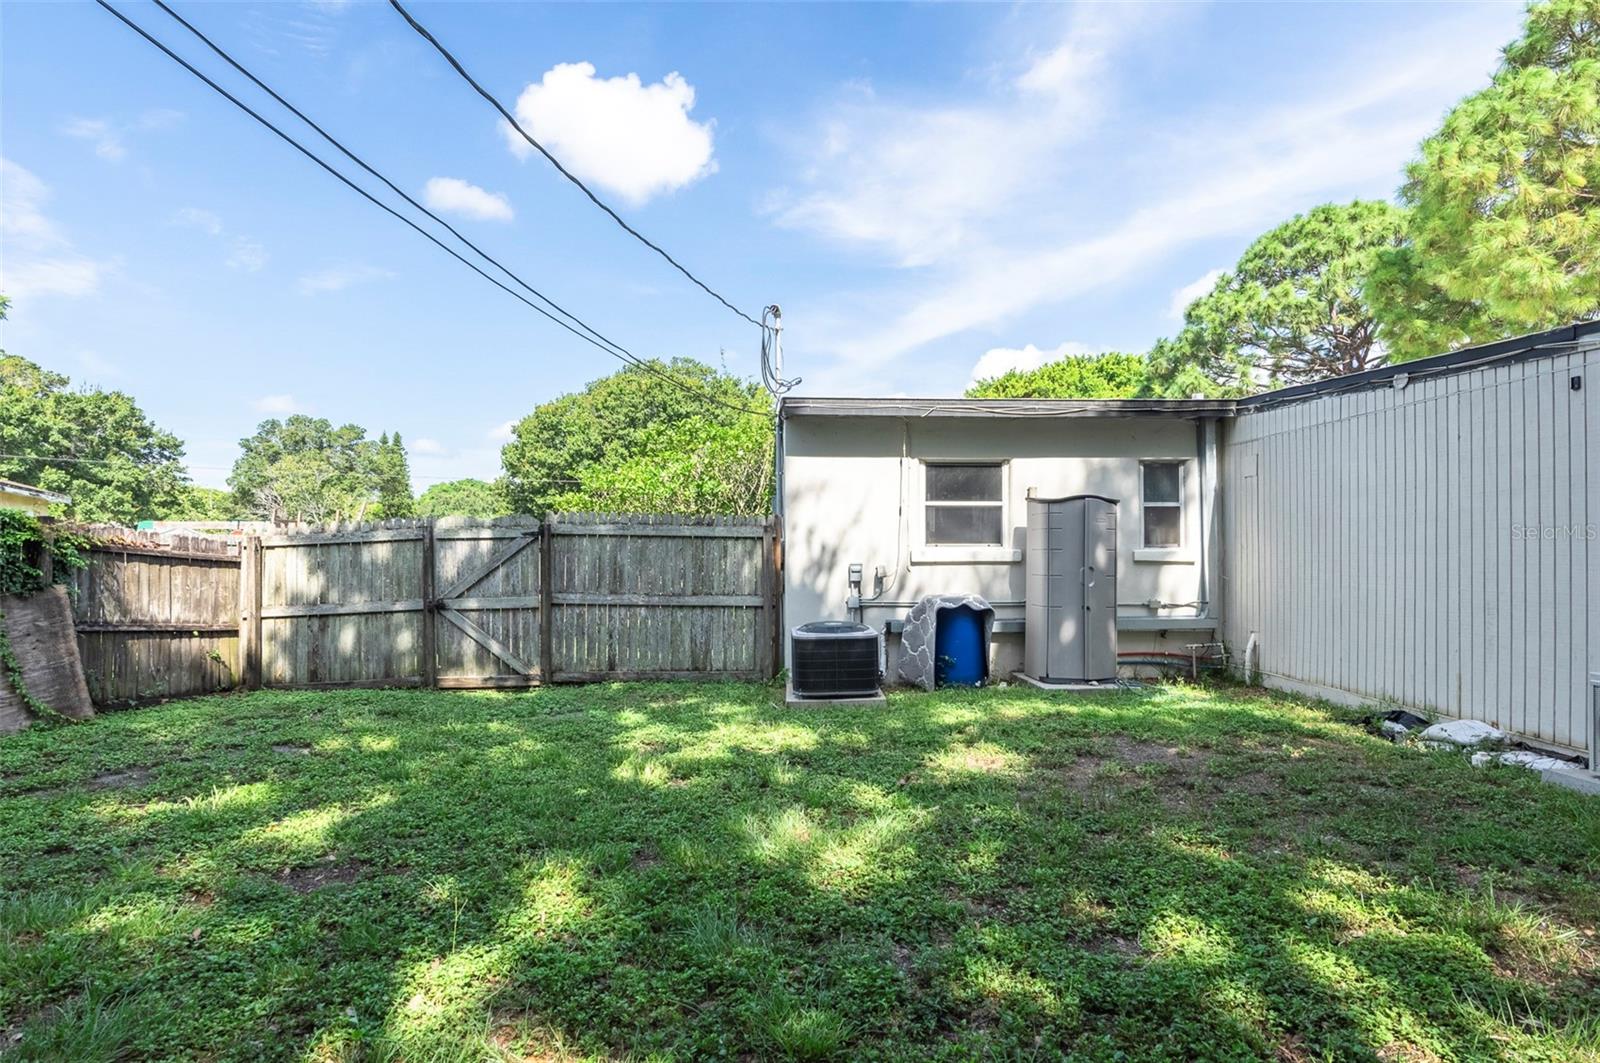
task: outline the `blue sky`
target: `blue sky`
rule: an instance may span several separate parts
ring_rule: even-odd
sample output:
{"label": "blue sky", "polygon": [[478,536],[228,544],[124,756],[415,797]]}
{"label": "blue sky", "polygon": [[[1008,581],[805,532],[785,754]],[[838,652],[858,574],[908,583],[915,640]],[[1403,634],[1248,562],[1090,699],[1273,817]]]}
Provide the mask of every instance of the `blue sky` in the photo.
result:
{"label": "blue sky", "polygon": [[[1054,351],[1142,349],[1175,327],[1183,299],[1266,228],[1322,201],[1394,194],[1405,163],[1452,102],[1483,84],[1521,20],[1518,4],[622,5],[419,3],[414,13],[622,214],[742,307],[784,306],[787,369],[809,394],[959,394],[976,368],[1033,364]],[[263,417],[301,411],[406,436],[419,489],[442,478],[495,475],[504,427],[540,402],[617,368],[343,188],[90,3],[0,3],[0,287],[14,298],[2,345],[81,381],[125,390],[186,443],[196,481],[221,486],[243,436]],[[757,335],[599,214],[543,160],[515,151],[496,117],[384,3],[173,4],[283,95],[537,286],[639,355],[691,355],[755,375]],[[254,104],[263,99],[151,4],[116,0],[133,17]]]}

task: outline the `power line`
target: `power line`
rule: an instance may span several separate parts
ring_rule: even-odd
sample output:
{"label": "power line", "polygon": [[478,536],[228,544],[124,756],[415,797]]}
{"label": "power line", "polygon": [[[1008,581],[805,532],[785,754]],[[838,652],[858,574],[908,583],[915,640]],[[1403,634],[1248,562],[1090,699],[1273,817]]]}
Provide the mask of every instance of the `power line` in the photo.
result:
{"label": "power line", "polygon": [[492,105],[510,126],[545,157],[565,178],[579,188],[591,202],[612,218],[621,228],[658,254],[692,282],[731,311],[749,323],[765,330],[762,323],[734,305],[696,276],[666,251],[630,225],[571,172],[537,140],[528,133],[506,107],[471,76],[451,52],[396,0],[389,0],[391,5],[419,35],[434,47],[449,64],[481,97]]}
{"label": "power line", "polygon": [[516,283],[599,340],[634,358],[625,348],[593,329],[527,283],[465,236],[447,221],[420,203],[357,155],[308,116],[288,101],[162,0],[153,0],[157,7],[186,29],[226,62],[298,118],[349,159],[383,184],[413,207],[433,220]]}
{"label": "power line", "polygon": [[[415,231],[489,282],[577,337],[613,357],[644,370],[689,393],[714,403],[745,413],[765,415],[768,411],[732,403],[692,387],[613,343],[547,298],[463,238],[463,242],[530,291],[593,334],[589,335],[559,318],[489,274],[412,220],[377,198],[217,83],[105,0],[95,0],[99,5],[187,71],[359,195]],[[308,125],[320,129],[301,115]],[[392,189],[392,184],[378,175]],[[282,103],[281,97],[271,94]]]}

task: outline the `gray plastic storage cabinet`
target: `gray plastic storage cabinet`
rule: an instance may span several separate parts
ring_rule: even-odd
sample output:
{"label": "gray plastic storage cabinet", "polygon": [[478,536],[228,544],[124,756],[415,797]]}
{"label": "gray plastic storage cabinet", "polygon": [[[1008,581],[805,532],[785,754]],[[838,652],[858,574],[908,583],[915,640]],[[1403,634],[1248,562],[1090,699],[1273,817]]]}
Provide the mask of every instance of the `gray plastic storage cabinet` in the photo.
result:
{"label": "gray plastic storage cabinet", "polygon": [[1029,498],[1026,549],[1025,673],[1037,680],[1062,682],[1100,682],[1117,678],[1116,586],[1118,500],[1095,495],[1078,495],[1054,499]]}

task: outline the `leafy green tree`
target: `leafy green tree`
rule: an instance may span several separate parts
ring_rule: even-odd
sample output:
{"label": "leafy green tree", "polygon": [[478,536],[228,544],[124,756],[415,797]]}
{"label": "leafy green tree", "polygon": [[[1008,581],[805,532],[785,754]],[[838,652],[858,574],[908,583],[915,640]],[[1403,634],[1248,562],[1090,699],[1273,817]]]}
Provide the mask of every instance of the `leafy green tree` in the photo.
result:
{"label": "leafy green tree", "polygon": [[409,465],[400,433],[382,434],[374,455],[378,515],[385,519],[406,518],[416,516],[416,504],[411,488]]}
{"label": "leafy green tree", "polygon": [[1369,288],[1385,340],[1397,357],[1415,357],[1600,315],[1600,0],[1553,0],[1529,6],[1522,36],[1504,49],[1502,63],[1488,87],[1458,103],[1409,168],[1401,198],[1411,209],[1408,242],[1382,256]]}
{"label": "leafy green tree", "polygon": [[285,420],[269,419],[260,424],[255,434],[240,441],[241,453],[228,480],[237,504],[257,518],[279,521],[311,521],[360,520],[368,517],[378,495],[377,442],[366,438],[365,430],[351,423],[336,428],[326,419],[294,414]]}
{"label": "leafy green tree", "polygon": [[649,428],[640,439],[640,451],[614,464],[593,464],[579,471],[579,485],[557,496],[551,504],[554,510],[712,515],[759,515],[771,512],[774,478],[774,432],[770,418],[750,414],[728,424],[694,418]]}
{"label": "leafy green tree", "polygon": [[1249,246],[1233,270],[1219,277],[1212,291],[1189,304],[1179,336],[1157,343],[1148,356],[1152,390],[1161,395],[1241,395],[1271,387],[1294,385],[1373,368],[1386,361],[1376,322],[1361,292],[1381,251],[1398,246],[1403,237],[1406,215],[1390,203],[1358,200],[1347,205],[1326,204],[1313,209],[1264,234]]}
{"label": "leafy green tree", "polygon": [[240,507],[234,495],[224,490],[188,484],[179,492],[171,507],[158,519],[184,521],[199,521],[208,520],[229,521],[247,519],[249,514]]}
{"label": "leafy green tree", "polygon": [[[589,384],[584,390],[542,404],[514,427],[512,440],[503,448],[504,487],[509,505],[514,512],[541,514],[579,498],[585,477],[598,468],[614,468],[644,454],[659,442],[659,432],[688,420],[708,426],[729,426],[748,416],[744,408],[765,409],[770,405],[759,385],[739,379],[691,358],[675,358],[671,362],[651,361],[654,372],[633,365]],[[691,392],[660,379],[665,371],[695,390]],[[599,509],[598,503],[581,508]]]}
{"label": "leafy green tree", "polygon": [[428,517],[460,516],[486,518],[506,514],[507,507],[502,493],[497,486],[478,479],[467,478],[430,485],[417,500],[416,509],[418,515]]}
{"label": "leafy green tree", "polygon": [[[131,398],[123,392],[72,388],[68,377],[50,371],[22,357],[0,353],[0,476],[70,495],[72,500],[62,515],[78,521],[128,523],[158,517],[174,503],[187,482],[182,443],[175,436],[158,428]],[[0,296],[0,319],[10,303]]]}
{"label": "leafy green tree", "polygon": [[1144,356],[1109,351],[1099,355],[1077,355],[1064,357],[1031,370],[1011,370],[999,376],[978,381],[964,393],[970,398],[1127,398],[1138,396],[1146,387],[1147,365]]}

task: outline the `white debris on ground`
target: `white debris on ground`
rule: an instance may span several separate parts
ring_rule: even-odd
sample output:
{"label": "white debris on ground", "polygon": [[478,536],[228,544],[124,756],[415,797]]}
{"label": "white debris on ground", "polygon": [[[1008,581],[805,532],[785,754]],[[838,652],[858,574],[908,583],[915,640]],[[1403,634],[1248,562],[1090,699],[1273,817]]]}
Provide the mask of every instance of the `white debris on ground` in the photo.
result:
{"label": "white debris on ground", "polygon": [[1404,724],[1396,721],[1388,720],[1383,720],[1380,724],[1380,728],[1383,733],[1393,738],[1398,739],[1410,734],[1411,729]]}
{"label": "white debris on ground", "polygon": [[1422,743],[1461,747],[1471,747],[1494,743],[1503,743],[1507,738],[1506,733],[1483,722],[1472,720],[1451,720],[1430,725],[1417,736]]}
{"label": "white debris on ground", "polygon": [[1533,771],[1583,771],[1582,765],[1563,759],[1527,750],[1492,752],[1483,751],[1472,754],[1470,761],[1474,767],[1482,767],[1486,765],[1496,763],[1523,767]]}

